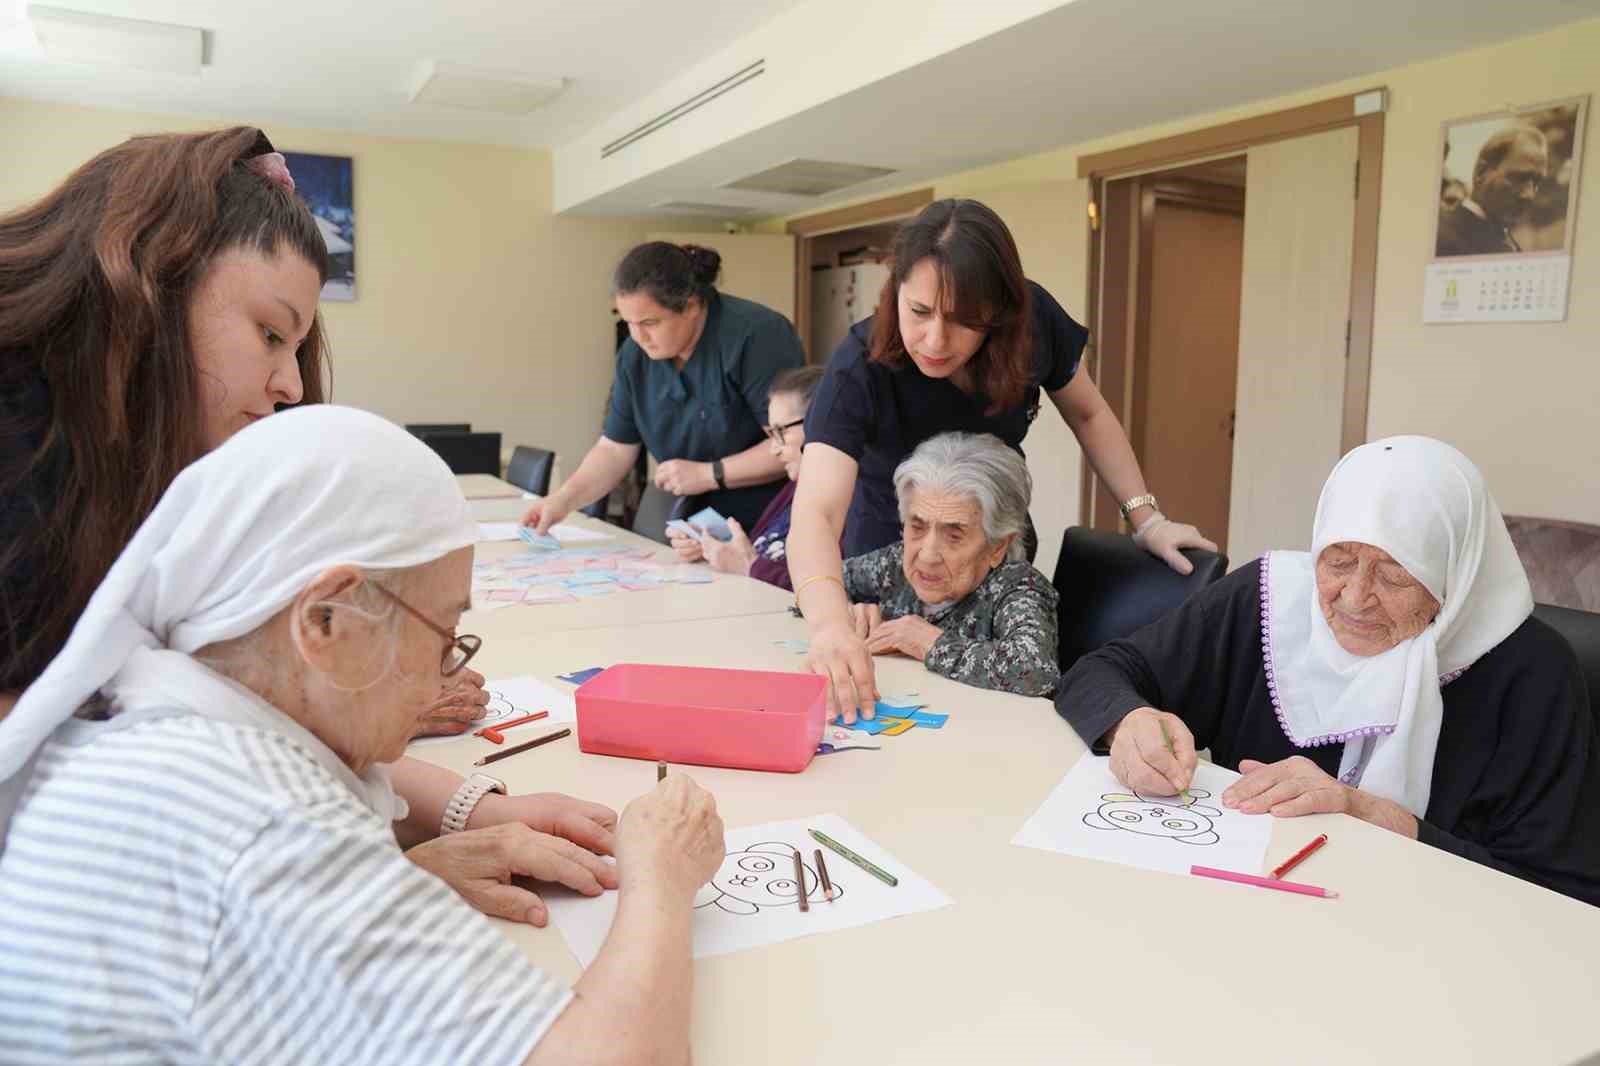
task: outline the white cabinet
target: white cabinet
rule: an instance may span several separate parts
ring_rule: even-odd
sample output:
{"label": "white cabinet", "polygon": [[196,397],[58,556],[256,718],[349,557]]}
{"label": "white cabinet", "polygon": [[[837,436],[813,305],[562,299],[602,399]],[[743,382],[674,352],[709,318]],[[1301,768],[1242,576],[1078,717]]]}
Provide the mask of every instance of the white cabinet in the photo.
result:
{"label": "white cabinet", "polygon": [[821,269],[812,271],[811,300],[811,338],[813,358],[823,364],[843,340],[852,325],[871,315],[876,308],[881,290],[889,275],[888,265],[871,263]]}

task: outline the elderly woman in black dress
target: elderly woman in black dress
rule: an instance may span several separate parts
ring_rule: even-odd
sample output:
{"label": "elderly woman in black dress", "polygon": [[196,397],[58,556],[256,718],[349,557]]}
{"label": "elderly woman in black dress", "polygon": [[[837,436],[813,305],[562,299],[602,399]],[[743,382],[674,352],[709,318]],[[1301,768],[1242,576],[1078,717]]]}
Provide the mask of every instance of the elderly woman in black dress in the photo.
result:
{"label": "elderly woman in black dress", "polygon": [[1199,749],[1243,774],[1221,797],[1228,808],[1283,817],[1339,811],[1594,904],[1600,904],[1600,761],[1595,726],[1574,654],[1560,636],[1532,617],[1531,590],[1498,510],[1475,466],[1455,449],[1426,437],[1396,437],[1359,447],[1337,465],[1319,501],[1311,552],[1274,552],[1236,571],[1154,624],[1083,658],[1063,678],[1055,704],[1087,744],[1109,746],[1113,772],[1133,789],[1168,795],[1188,786]]}

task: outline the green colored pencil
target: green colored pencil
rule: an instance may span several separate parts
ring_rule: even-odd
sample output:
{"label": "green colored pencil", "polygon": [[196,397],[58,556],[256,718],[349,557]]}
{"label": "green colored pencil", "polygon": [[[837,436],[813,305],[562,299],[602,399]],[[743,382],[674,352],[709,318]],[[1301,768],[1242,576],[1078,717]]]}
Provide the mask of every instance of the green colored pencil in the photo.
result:
{"label": "green colored pencil", "polygon": [[[1169,755],[1176,759],[1175,747],[1172,739],[1163,720],[1158,720],[1158,724],[1161,730],[1164,743]],[[1192,798],[1187,788],[1180,790],[1179,795],[1187,802],[1192,802]]]}
{"label": "green colored pencil", "polygon": [[898,879],[863,857],[824,834],[814,829],[808,829],[808,833],[817,841],[870,874],[892,887],[898,886]]}

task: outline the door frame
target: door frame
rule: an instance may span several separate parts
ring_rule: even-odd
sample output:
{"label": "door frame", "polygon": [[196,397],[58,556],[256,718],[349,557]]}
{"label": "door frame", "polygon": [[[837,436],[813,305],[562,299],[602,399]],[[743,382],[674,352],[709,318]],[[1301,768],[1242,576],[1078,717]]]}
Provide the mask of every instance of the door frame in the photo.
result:
{"label": "door frame", "polygon": [[[1133,376],[1142,329],[1138,296],[1148,275],[1148,263],[1141,263],[1142,198],[1131,194],[1136,183],[1117,180],[1245,152],[1251,147],[1347,126],[1358,128],[1358,155],[1355,174],[1355,215],[1341,438],[1342,452],[1365,442],[1374,324],[1378,223],[1387,88],[1378,88],[1078,158],[1077,176],[1089,182],[1087,325],[1094,342],[1086,357],[1106,399],[1123,424],[1131,442],[1143,428],[1133,425]],[[1079,522],[1097,529],[1116,531],[1122,528],[1117,499],[1096,479],[1084,458]]]}
{"label": "door frame", "polygon": [[786,224],[785,232],[796,237],[795,286],[795,325],[809,364],[822,364],[831,353],[816,353],[811,350],[811,266],[812,240],[830,233],[893,221],[915,215],[935,199],[931,186],[863,203],[795,218]]}

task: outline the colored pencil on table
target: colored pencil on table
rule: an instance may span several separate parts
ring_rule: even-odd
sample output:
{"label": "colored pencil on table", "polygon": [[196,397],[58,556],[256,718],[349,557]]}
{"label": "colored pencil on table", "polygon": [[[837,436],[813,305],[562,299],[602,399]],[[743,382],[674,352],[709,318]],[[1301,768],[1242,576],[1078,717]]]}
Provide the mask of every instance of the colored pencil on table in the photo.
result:
{"label": "colored pencil on table", "polygon": [[667,775],[667,765],[665,761],[657,761],[657,779],[658,783],[664,780]]}
{"label": "colored pencil on table", "polygon": [[814,849],[814,856],[820,881],[823,888],[824,898],[831,903],[833,899],[834,889],[826,867],[823,853],[821,849]]}
{"label": "colored pencil on table", "polygon": [[1265,888],[1327,898],[1338,898],[1338,893],[1315,886],[1262,877],[1208,867],[1195,865],[1191,867],[1190,874]]}
{"label": "colored pencil on table", "polygon": [[475,761],[473,765],[478,766],[483,766],[554,741],[570,735],[572,731],[569,727],[499,752],[488,755]]}
{"label": "colored pencil on table", "polygon": [[474,732],[474,735],[483,737],[496,744],[504,743],[503,731],[512,727],[548,717],[549,712],[546,710],[519,717],[509,721],[482,728]]}
{"label": "colored pencil on table", "polygon": [[855,852],[815,829],[808,829],[808,833],[817,841],[862,869],[892,887],[899,885],[897,878]]}
{"label": "colored pencil on table", "polygon": [[795,879],[797,887],[799,908],[801,912],[809,912],[808,894],[806,886],[805,870],[800,849],[795,849],[793,856],[795,871]]}
{"label": "colored pencil on table", "polygon": [[1314,839],[1281,864],[1271,871],[1270,878],[1281,878],[1288,872],[1297,866],[1324,844],[1328,841],[1327,834],[1321,834]]}
{"label": "colored pencil on table", "polygon": [[[1175,760],[1176,756],[1174,743],[1168,731],[1164,721],[1158,721],[1166,749]],[[1192,799],[1187,788],[1179,790],[1179,794],[1186,802]]]}

